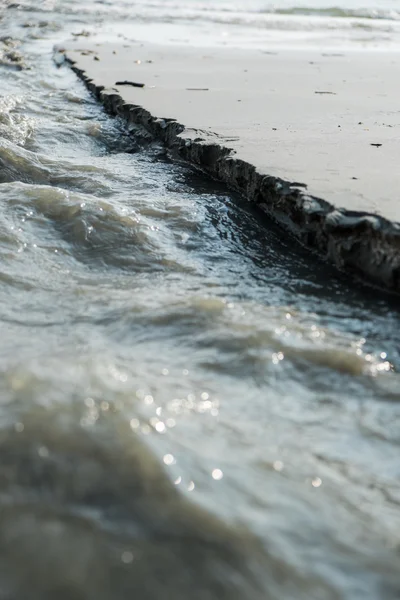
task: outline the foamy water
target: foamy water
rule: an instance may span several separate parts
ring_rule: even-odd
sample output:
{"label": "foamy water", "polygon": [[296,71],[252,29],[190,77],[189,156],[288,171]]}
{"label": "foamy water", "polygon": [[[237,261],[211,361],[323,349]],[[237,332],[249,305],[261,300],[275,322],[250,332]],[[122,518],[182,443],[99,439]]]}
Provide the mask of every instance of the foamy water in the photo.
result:
{"label": "foamy water", "polygon": [[[339,600],[396,600],[400,593],[400,438],[399,319],[398,300],[385,298],[359,284],[351,285],[339,274],[297,247],[279,230],[227,190],[183,166],[171,163],[162,148],[139,135],[130,139],[119,122],[107,117],[67,67],[56,68],[51,49],[72,35],[94,30],[104,36],[157,37],[169,43],[256,44],[265,49],[275,35],[277,43],[315,44],[317,31],[322,49],[344,39],[363,50],[355,34],[360,28],[380,50],[397,44],[397,1],[374,5],[351,3],[339,10],[308,2],[307,10],[276,3],[272,12],[264,2],[82,2],[68,1],[29,2],[2,12],[0,115],[0,387],[0,596],[12,600],[124,600],[128,598],[193,600]],[[378,37],[389,27],[387,43]]]}
{"label": "foamy water", "polygon": [[118,2],[85,2],[84,7],[70,1],[59,7],[66,13],[84,12],[101,23],[103,32],[108,37],[122,33],[129,38],[133,31],[137,38],[167,43],[186,43],[201,45],[225,45],[238,47],[275,48],[292,48],[359,49],[363,48],[384,50],[400,48],[400,8],[398,0],[388,0],[381,2],[374,0],[339,2],[327,0],[310,0],[298,3],[291,1],[270,2],[262,0],[252,0],[245,2],[222,0],[215,2],[204,0],[159,0],[133,2],[122,0]]}

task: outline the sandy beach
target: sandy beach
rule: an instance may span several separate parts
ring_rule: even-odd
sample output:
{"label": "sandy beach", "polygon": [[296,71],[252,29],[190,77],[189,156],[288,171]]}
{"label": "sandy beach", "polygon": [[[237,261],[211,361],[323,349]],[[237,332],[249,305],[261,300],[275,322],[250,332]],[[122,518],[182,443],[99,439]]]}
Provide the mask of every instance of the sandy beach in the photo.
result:
{"label": "sandy beach", "polygon": [[395,190],[400,189],[400,177],[397,166],[400,149],[397,106],[400,84],[395,76],[400,64],[400,54],[385,52],[324,53],[308,51],[265,52],[237,49],[207,49],[137,43],[133,44],[96,43],[95,39],[89,43],[75,42],[68,45],[67,56],[79,73],[113,113],[144,126],[190,162],[197,164],[253,201],[307,245],[316,249],[339,267],[359,272],[373,283],[399,291],[400,208]]}

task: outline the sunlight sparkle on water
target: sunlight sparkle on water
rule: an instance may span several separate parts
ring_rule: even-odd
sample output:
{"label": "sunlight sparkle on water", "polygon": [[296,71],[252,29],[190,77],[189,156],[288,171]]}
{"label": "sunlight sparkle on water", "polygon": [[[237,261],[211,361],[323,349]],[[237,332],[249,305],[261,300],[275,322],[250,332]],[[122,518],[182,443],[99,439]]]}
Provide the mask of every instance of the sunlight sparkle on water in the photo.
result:
{"label": "sunlight sparkle on water", "polygon": [[121,560],[124,564],[128,564],[132,562],[133,560],[133,556],[132,552],[128,551],[124,551],[121,556]]}
{"label": "sunlight sparkle on water", "polygon": [[172,465],[176,463],[176,461],[173,455],[171,454],[165,454],[163,458],[163,462],[168,466]]}
{"label": "sunlight sparkle on water", "polygon": [[158,433],[165,433],[166,429],[166,428],[165,424],[161,421],[160,420],[157,424],[156,422],[155,428]]}
{"label": "sunlight sparkle on water", "polygon": [[136,418],[132,418],[130,422],[130,427],[134,430],[140,427],[140,421]]}
{"label": "sunlight sparkle on water", "polygon": [[280,472],[282,471],[284,467],[284,463],[282,461],[276,460],[278,461],[274,461],[273,466],[274,470],[278,472]]}

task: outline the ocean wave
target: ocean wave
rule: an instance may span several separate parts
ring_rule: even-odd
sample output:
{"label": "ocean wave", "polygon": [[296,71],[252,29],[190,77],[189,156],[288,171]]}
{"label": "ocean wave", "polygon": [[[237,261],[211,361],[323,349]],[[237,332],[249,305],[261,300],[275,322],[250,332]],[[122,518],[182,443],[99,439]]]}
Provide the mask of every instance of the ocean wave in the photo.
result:
{"label": "ocean wave", "polygon": [[137,0],[133,2],[126,0],[118,0],[117,2],[88,0],[82,4],[76,0],[65,2],[54,0],[49,0],[39,6],[33,1],[18,3],[18,10],[30,13],[35,12],[41,13],[53,11],[60,14],[90,14],[97,17],[110,16],[123,19],[127,18],[156,19],[171,18],[176,21],[185,18],[197,18],[200,22],[206,15],[225,14],[227,23],[231,22],[229,15],[251,15],[255,18],[265,15],[299,16],[350,19],[360,19],[400,21],[400,10],[387,6],[365,7],[351,8],[336,5],[328,6],[288,6],[280,8],[271,4],[266,6],[264,2],[257,0],[249,2],[232,2],[222,1],[212,4],[204,0],[200,2],[196,0],[191,1],[161,0],[150,2],[143,0]]}
{"label": "ocean wave", "polygon": [[360,27],[374,31],[389,31],[396,30],[400,21],[400,12],[396,17],[375,19],[370,16],[355,15],[344,17],[344,15],[336,14],[322,14],[317,11],[310,13],[294,10],[292,11],[272,11],[255,13],[251,12],[234,12],[226,13],[219,11],[208,11],[200,14],[195,12],[187,11],[179,15],[171,13],[153,16],[152,19],[158,22],[178,22],[187,21],[191,23],[213,23],[228,27],[232,26],[259,29],[291,31],[340,30],[349,30]]}
{"label": "ocean wave", "polygon": [[28,138],[31,136],[35,126],[35,121],[31,118],[19,113],[18,108],[21,103],[21,99],[15,96],[0,96],[0,138],[4,138],[18,145],[24,145]]}
{"label": "ocean wave", "polygon": [[[271,570],[258,539],[242,527],[229,527],[185,498],[168,478],[166,471],[124,420],[104,402],[97,405],[72,405],[65,409],[35,407],[23,410],[14,426],[2,427],[0,433],[2,492],[0,498],[1,513],[0,554],[2,561],[2,580],[14,598],[30,597],[34,599],[49,600],[54,597],[108,600],[111,596],[116,599],[132,597],[141,589],[147,598],[164,599],[166,589],[175,599],[228,597],[237,600],[248,597],[260,600],[266,596],[261,584],[264,565]],[[32,373],[18,373],[17,377],[16,402],[20,406],[26,384],[31,395],[33,385],[44,386]],[[26,567],[21,578],[21,561]],[[42,543],[43,551],[36,550]]]}
{"label": "ocean wave", "polygon": [[345,19],[354,18],[358,19],[383,20],[400,20],[400,11],[396,10],[368,8],[351,9],[332,6],[334,7],[324,8],[296,7],[284,9],[269,9],[265,11],[259,11],[263,14],[275,14],[297,16],[308,16],[312,17],[316,16],[323,17],[332,17]]}

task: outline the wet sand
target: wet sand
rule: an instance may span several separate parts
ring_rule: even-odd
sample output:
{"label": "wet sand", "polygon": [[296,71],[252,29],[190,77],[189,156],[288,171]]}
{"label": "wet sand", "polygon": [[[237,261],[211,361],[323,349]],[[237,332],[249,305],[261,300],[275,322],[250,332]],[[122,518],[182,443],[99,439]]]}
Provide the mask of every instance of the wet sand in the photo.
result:
{"label": "wet sand", "polygon": [[324,55],[319,52],[281,52],[277,54],[238,50],[224,50],[157,46],[149,44],[125,45],[88,43],[80,41],[68,44],[67,58],[111,112],[141,125],[175,149],[182,158],[199,165],[213,176],[223,180],[256,203],[306,245],[316,249],[340,267],[356,273],[383,287],[400,291],[400,208],[396,193],[400,186],[397,164],[400,153],[398,106],[400,83],[394,75],[400,64],[400,54],[378,52],[362,52],[340,55]]}

